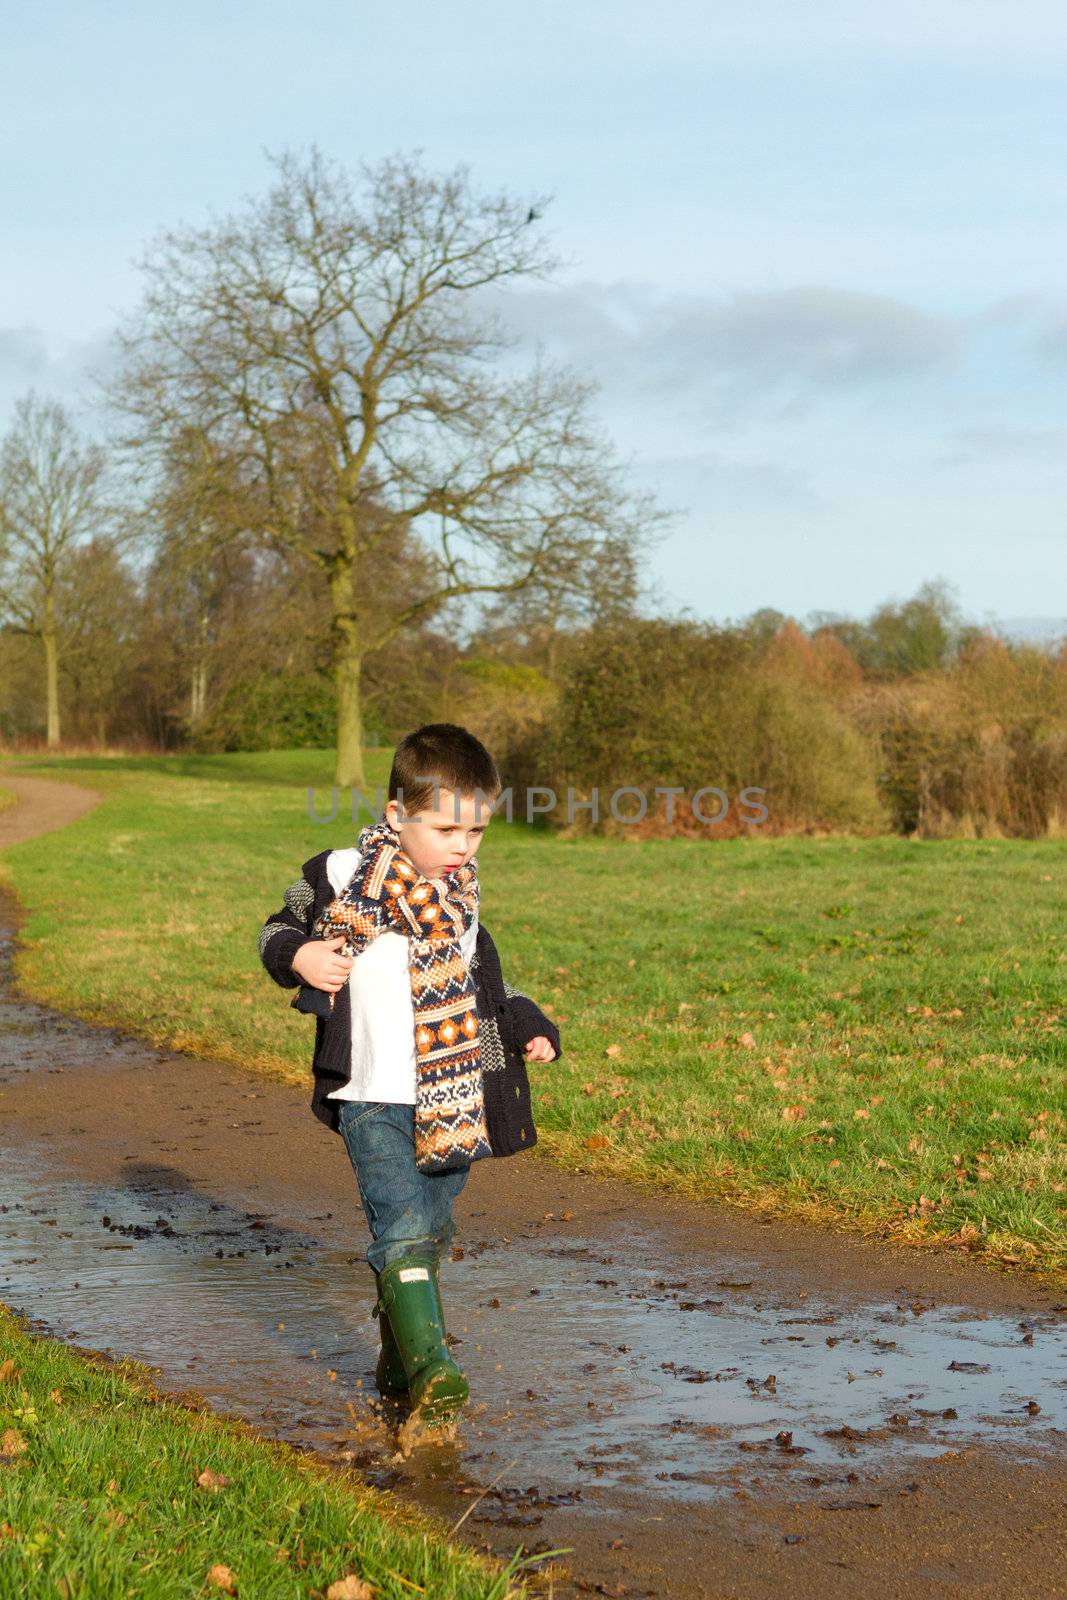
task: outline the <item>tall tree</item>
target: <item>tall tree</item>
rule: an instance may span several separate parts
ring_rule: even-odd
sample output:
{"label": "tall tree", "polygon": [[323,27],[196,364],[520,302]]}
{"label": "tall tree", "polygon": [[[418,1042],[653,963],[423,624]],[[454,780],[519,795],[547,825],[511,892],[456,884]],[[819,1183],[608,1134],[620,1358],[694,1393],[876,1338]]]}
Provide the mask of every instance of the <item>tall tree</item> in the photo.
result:
{"label": "tall tree", "polygon": [[[634,559],[664,513],[626,488],[607,447],[586,416],[594,385],[537,357],[524,373],[501,359],[516,342],[485,302],[489,287],[548,274],[555,266],[535,227],[546,201],[474,193],[467,168],[429,176],[409,157],[363,166],[359,198],[346,172],[315,151],[272,158],[277,181],[236,216],[164,234],[146,255],[144,303],[120,336],[121,369],[109,389],[114,403],[131,421],[127,444],[162,462],[173,439],[193,431],[234,468],[261,537],[304,555],[330,590],[333,670],[337,689],[337,783],[363,783],[360,667],[366,657],[453,601],[531,590],[597,596],[601,552],[614,572],[620,547]],[[420,553],[414,575],[387,604],[371,603],[372,577],[415,543]]]}
{"label": "tall tree", "polygon": [[40,398],[32,391],[17,402],[11,427],[0,447],[0,626],[40,639],[44,654],[47,745],[54,748],[60,743],[59,672],[62,630],[57,605],[59,586],[78,546],[103,532],[108,516],[103,493],[104,451],[80,437],[64,408],[58,402]]}

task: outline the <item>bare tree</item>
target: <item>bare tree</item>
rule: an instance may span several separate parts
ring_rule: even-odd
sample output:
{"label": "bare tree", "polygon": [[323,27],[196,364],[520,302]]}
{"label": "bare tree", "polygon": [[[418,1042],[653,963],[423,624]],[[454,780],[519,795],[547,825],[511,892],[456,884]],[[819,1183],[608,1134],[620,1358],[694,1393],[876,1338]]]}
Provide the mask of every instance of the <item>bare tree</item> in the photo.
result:
{"label": "bare tree", "polygon": [[137,580],[121,558],[120,541],[107,536],[77,543],[59,570],[55,605],[62,633],[61,676],[70,691],[63,723],[68,730],[73,722],[75,738],[91,736],[103,747],[129,685],[135,663],[132,646],[141,603]]}
{"label": "bare tree", "polygon": [[41,640],[45,657],[47,745],[54,748],[60,743],[59,676],[61,621],[57,607],[58,588],[79,545],[101,534],[108,515],[103,496],[104,453],[98,446],[82,441],[60,403],[40,398],[32,391],[16,403],[14,421],[0,448],[0,626]]}
{"label": "bare tree", "polygon": [[[363,783],[360,664],[406,629],[465,597],[532,590],[598,593],[598,554],[625,548],[634,559],[663,513],[625,488],[605,442],[595,435],[586,413],[595,386],[538,358],[523,374],[498,362],[517,341],[484,306],[488,286],[547,274],[556,266],[533,227],[546,201],[475,194],[465,165],[446,175],[425,175],[411,158],[396,157],[362,168],[364,195],[358,200],[346,173],[314,151],[271,158],[277,181],[264,197],[247,201],[241,215],[164,234],[145,258],[146,292],[138,315],[119,336],[123,359],[109,395],[132,422],[126,442],[143,454],[161,456],[175,436],[191,428],[234,467],[262,538],[301,553],[329,587],[337,705],[338,784]],[[421,555],[414,575],[392,604],[371,604],[372,578],[415,542]]]}

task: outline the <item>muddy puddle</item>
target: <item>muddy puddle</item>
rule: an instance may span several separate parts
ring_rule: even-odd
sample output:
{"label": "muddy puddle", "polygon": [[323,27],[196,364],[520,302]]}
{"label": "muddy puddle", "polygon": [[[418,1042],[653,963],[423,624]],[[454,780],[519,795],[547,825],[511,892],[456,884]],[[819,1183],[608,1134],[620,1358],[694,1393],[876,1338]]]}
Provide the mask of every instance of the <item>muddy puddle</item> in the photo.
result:
{"label": "muddy puddle", "polygon": [[46,1144],[0,1149],[0,1298],[62,1338],[150,1363],[168,1388],[194,1390],[212,1405],[292,1442],[344,1455],[382,1486],[414,1478],[465,1492],[500,1479],[475,1520],[536,1521],[538,1502],[595,1508],[615,1491],[637,1491],[651,1509],[660,1500],[696,1502],[771,1480],[796,1492],[853,1481],[852,1467],[919,1460],[988,1436],[1029,1449],[1053,1446],[1067,1423],[1067,1330],[1054,1314],[1023,1320],[918,1300],[841,1308],[794,1295],[785,1304],[754,1293],[743,1262],[722,1260],[716,1276],[656,1275],[632,1258],[632,1229],[620,1220],[594,1240],[469,1240],[442,1279],[456,1354],[470,1377],[473,1399],[456,1443],[427,1458],[396,1461],[394,1429],[403,1412],[379,1405],[372,1378],[376,1346],[362,1242],[345,1252],[315,1234],[281,1228],[269,1213],[237,1210],[184,1188],[178,1167],[132,1165],[117,1187],[104,1187],[52,1170]]}

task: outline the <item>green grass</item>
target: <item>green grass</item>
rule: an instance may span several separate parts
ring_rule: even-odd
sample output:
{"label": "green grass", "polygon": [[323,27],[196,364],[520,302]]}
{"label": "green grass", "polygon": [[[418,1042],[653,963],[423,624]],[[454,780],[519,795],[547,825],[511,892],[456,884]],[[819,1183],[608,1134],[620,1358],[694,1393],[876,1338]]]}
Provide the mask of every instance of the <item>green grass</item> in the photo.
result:
{"label": "green grass", "polygon": [[[531,1159],[547,1155],[567,1166],[920,1243],[934,1240],[1047,1273],[1063,1271],[1067,1190],[1062,892],[1067,846],[1057,841],[908,841],[903,839],[569,840],[495,819],[480,852],[484,916],[500,947],[507,976],[549,1008],[564,1032],[564,1060],[531,1069],[540,1142]],[[307,1078],[312,1031],[260,969],[257,930],[308,855],[356,839],[345,811],[329,826],[308,820],[305,785],[317,782],[319,810],[329,808],[330,752],[282,752],[250,756],[35,762],[31,770],[66,774],[106,791],[106,803],[60,835],[10,848],[5,869],[30,912],[18,976],[35,996],[93,1019],[123,1024],[164,1045],[203,1052],[291,1078]],[[386,781],[388,755],[369,756],[369,785]]]}
{"label": "green grass", "polygon": [[22,1320],[0,1305],[0,1595],[25,1600],[55,1596],[89,1600],[172,1600],[225,1592],[207,1576],[216,1565],[230,1569],[238,1594],[253,1597],[318,1597],[349,1574],[362,1579],[381,1600],[409,1600],[413,1593],[467,1600],[496,1600],[526,1592],[514,1578],[522,1563],[515,1559],[505,1568],[448,1541],[443,1527],[346,1473],[260,1437],[242,1423],[168,1401],[155,1392],[148,1368],[73,1351],[60,1343],[32,1338]]}

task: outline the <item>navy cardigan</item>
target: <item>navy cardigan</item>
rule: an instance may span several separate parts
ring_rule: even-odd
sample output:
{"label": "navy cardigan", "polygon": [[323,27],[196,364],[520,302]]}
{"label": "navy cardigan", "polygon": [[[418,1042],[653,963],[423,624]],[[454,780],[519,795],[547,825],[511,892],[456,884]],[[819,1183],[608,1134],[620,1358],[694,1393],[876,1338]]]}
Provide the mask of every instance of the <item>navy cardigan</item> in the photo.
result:
{"label": "navy cardigan", "polygon": [[[530,1148],[536,1141],[524,1045],[539,1034],[549,1038],[559,1059],[562,1050],[558,1028],[531,999],[504,982],[496,947],[484,924],[479,923],[476,949],[469,968],[476,994],[487,1128],[494,1156],[505,1156]],[[336,896],[325,869],[331,850],[324,850],[304,863],[301,876],[286,889],[282,908],[268,916],[259,933],[259,955],[269,975],[283,988],[299,988],[302,980],[291,968],[296,951],[309,940],[315,920]],[[327,1096],[349,1081],[351,1053],[350,991],[347,983],[335,993],[330,1018],[316,1017],[311,1108],[317,1118],[337,1133],[340,1102]]]}

